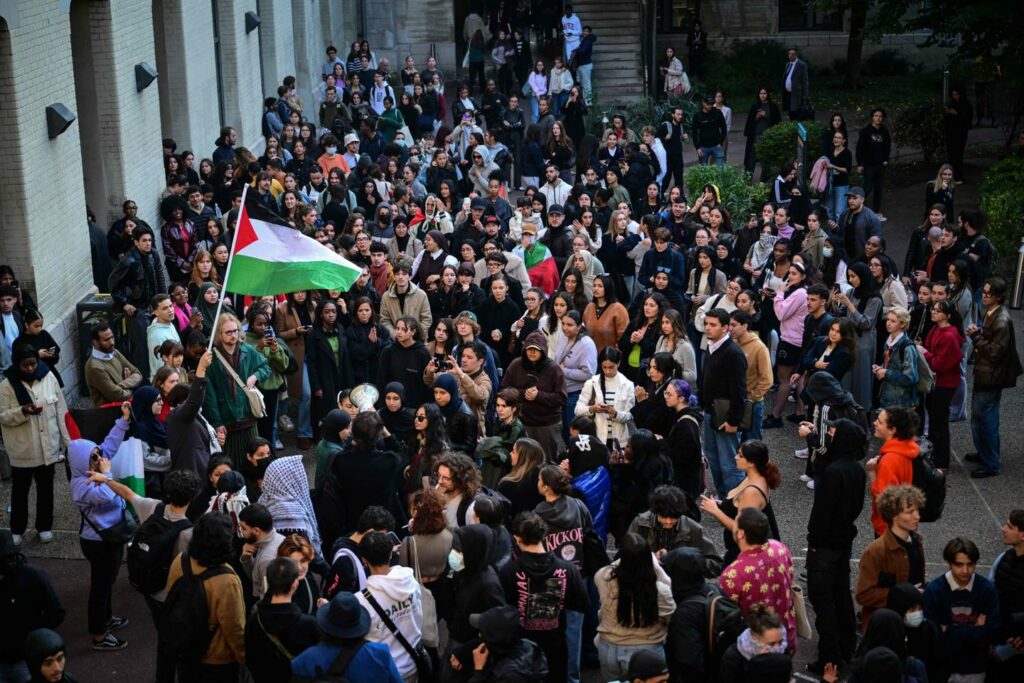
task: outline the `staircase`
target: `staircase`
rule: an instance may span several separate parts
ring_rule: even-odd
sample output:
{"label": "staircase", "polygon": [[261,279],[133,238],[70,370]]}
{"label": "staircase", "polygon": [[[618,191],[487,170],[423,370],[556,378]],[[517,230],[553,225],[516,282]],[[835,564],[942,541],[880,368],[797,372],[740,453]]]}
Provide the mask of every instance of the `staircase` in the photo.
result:
{"label": "staircase", "polygon": [[627,103],[643,97],[645,93],[642,55],[643,35],[641,0],[574,0],[571,4],[583,25],[590,25],[597,38],[593,52],[592,82],[596,101],[600,106]]}

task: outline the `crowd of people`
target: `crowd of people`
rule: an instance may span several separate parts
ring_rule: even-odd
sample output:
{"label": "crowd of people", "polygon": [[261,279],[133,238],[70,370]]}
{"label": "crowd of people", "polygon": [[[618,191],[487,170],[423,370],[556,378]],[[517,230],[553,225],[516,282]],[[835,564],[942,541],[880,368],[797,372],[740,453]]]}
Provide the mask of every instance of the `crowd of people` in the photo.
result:
{"label": "crowd of people", "polygon": [[[133,199],[106,233],[92,224],[95,284],[112,295],[118,325],[93,325],[84,378],[97,413],[117,413],[106,439],[73,438],[57,365],[60,351],[10,267],[0,266],[0,406],[5,478],[12,478],[10,532],[0,531],[0,599],[6,606],[0,660],[4,681],[71,681],[57,628],[65,612],[49,578],[23,556],[33,483],[38,542],[52,542],[54,473],[62,461],[81,517],[80,544],[89,565],[88,629],[97,652],[125,649],[114,586],[123,563],[153,616],[157,682],[254,680],[443,681],[576,681],[590,667],[605,681],[789,681],[798,640],[817,634],[817,653],[807,670],[825,680],[1010,681],[1024,651],[1024,510],[1010,510],[989,577],[975,572],[981,554],[973,540],[956,536],[943,545],[948,571],[928,576],[919,522],[939,519],[950,469],[950,422],[970,418],[976,479],[1000,475],[999,400],[1023,371],[983,211],[954,207],[954,166],[944,165],[927,188],[926,212],[903,259],[888,253],[879,207],[890,140],[879,109],[850,154],[844,117],[835,113],[826,134],[825,190],[817,203],[790,164],[775,178],[772,200],[734,217],[714,183],[688,198],[682,182],[684,146],[692,140],[699,163],[725,164],[732,115],[722,92],[709,92],[690,121],[677,106],[665,121],[631,121],[616,113],[604,132],[587,130],[594,32],[566,4],[559,31],[564,40],[551,68],[531,57],[529,2],[466,26],[465,82],[448,82],[431,56],[421,72],[411,56],[396,74],[361,41],[343,59],[332,46],[308,107],[288,76],[262,112],[265,151],[258,158],[225,127],[207,159],[163,141],[167,179],[156,230],[141,219]],[[252,297],[222,291],[245,186],[250,200],[362,268],[352,288]],[[772,503],[782,477],[762,434],[781,427],[799,432],[806,487],[813,490],[805,537],[781,538]],[[806,67],[792,50],[779,82],[784,110],[800,118],[808,88]],[[782,118],[765,87],[747,116],[747,169],[757,168],[752,141]],[[129,438],[144,451],[145,496],[109,474]],[[663,68],[666,95],[683,95],[692,85],[674,51]],[[869,513],[875,536],[850,577],[858,520]],[[699,73],[707,39],[698,25],[689,52],[691,72]],[[804,590],[790,549],[808,547]]]}

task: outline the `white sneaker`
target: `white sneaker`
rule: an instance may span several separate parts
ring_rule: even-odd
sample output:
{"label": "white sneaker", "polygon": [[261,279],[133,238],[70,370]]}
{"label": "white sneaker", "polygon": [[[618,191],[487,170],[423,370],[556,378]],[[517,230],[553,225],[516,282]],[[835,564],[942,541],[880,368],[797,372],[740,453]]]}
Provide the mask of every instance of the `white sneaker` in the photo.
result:
{"label": "white sneaker", "polygon": [[17,547],[21,547],[23,540],[23,536],[19,534],[12,534],[13,543]]}
{"label": "white sneaker", "polygon": [[808,459],[809,455],[809,448],[802,448],[804,449],[799,449],[794,452],[794,456],[798,459]]}
{"label": "white sneaker", "polygon": [[52,531],[43,531],[38,534],[40,543],[46,544],[50,543],[54,540],[54,536]]}
{"label": "white sneaker", "polygon": [[808,482],[813,481],[813,478],[806,474],[801,474],[799,477],[800,481],[806,483]]}
{"label": "white sneaker", "polygon": [[288,415],[280,415],[278,422],[280,430],[287,433],[294,431],[294,423]]}
{"label": "white sneaker", "polygon": [[280,439],[279,439],[275,441],[274,445],[274,449],[279,451],[284,449],[284,445]]}
{"label": "white sneaker", "polygon": [[813,491],[815,488],[815,483],[813,479],[807,482],[806,481],[806,486],[808,489]]}

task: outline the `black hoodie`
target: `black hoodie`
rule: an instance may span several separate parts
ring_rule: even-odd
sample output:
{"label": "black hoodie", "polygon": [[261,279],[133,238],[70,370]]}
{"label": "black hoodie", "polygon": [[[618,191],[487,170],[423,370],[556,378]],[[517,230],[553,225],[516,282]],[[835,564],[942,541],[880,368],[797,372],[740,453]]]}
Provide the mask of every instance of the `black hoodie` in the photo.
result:
{"label": "black hoodie", "polygon": [[477,615],[479,632],[479,637],[455,649],[453,653],[463,664],[464,670],[472,667],[472,650],[482,642],[486,644],[489,654],[487,664],[482,670],[474,671],[469,679],[469,683],[533,683],[547,680],[549,668],[543,651],[532,641],[522,638],[516,611],[511,605],[487,610]]}
{"label": "black hoodie", "polygon": [[545,547],[556,556],[575,565],[578,569],[583,570],[583,538],[588,529],[594,528],[592,518],[587,506],[578,499],[567,495],[563,495],[552,502],[542,501],[534,510],[548,525],[548,533],[545,539]]}
{"label": "black hoodie", "polygon": [[[844,390],[838,380],[831,374],[823,370],[813,373],[807,383],[806,391],[811,400],[818,406],[814,423],[816,435],[811,439],[815,441],[813,457],[815,471],[820,472],[827,466],[829,461],[835,457],[834,446],[830,449],[825,447],[826,423],[843,418],[850,420],[863,430],[865,434],[870,434],[866,411],[856,401],[851,393]],[[858,461],[866,456],[868,443],[866,439],[859,439],[855,442],[863,447],[855,456]],[[848,442],[834,441],[837,447],[848,447]]]}
{"label": "black hoodie", "polygon": [[865,470],[858,461],[866,440],[866,433],[851,420],[843,418],[835,421],[835,435],[826,441],[826,449],[830,462],[816,478],[813,503],[808,522],[808,545],[811,552],[821,549],[829,549],[849,552],[853,541],[857,534],[857,521],[863,509],[867,479]]}
{"label": "black hoodie", "polygon": [[246,665],[257,683],[271,683],[287,680],[291,675],[290,662],[271,639],[272,635],[294,657],[319,641],[319,634],[315,618],[302,613],[294,603],[274,604],[264,601],[257,604],[255,614],[250,617],[246,625],[245,636]]}
{"label": "black hoodie", "polygon": [[672,550],[661,557],[662,566],[671,578],[673,595],[677,608],[671,617],[665,647],[671,682],[680,683],[684,681],[696,683],[709,679],[714,668],[708,660],[707,639],[706,596],[709,588],[704,579],[705,560],[701,552],[694,548],[685,547]]}
{"label": "black hoodie", "polygon": [[[41,671],[41,667],[46,658],[54,655],[65,650],[65,643],[59,634],[47,628],[40,628],[30,632],[24,641],[22,653],[31,676],[29,683],[49,683],[48,679],[44,678]],[[77,683],[78,679],[65,670],[58,683]]]}
{"label": "black hoodie", "polygon": [[453,529],[453,548],[463,553],[464,568],[454,574],[454,585],[455,603],[452,616],[448,623],[450,639],[460,643],[468,642],[476,637],[477,631],[469,623],[470,614],[483,612],[490,608],[506,604],[505,595],[497,575],[488,562],[493,535],[491,529],[484,525],[475,524]]}
{"label": "black hoodie", "polygon": [[[913,627],[905,625],[906,653],[925,663],[929,681],[945,681],[948,677],[948,655],[941,642],[941,632],[937,624],[926,618],[919,626]],[[917,587],[909,583],[901,583],[890,587],[885,607],[894,611],[901,617],[905,618],[907,611],[914,607],[923,609],[923,594]]]}

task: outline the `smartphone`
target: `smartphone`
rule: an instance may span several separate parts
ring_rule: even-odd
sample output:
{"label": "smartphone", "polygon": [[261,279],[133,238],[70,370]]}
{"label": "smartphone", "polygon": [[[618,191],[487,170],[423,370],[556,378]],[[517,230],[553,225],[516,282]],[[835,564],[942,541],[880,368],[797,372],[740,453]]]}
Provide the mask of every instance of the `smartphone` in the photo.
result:
{"label": "smartphone", "polygon": [[310,324],[305,324],[307,325],[303,325],[303,328],[307,330],[311,330],[313,326]]}
{"label": "smartphone", "polygon": [[266,338],[273,338],[275,335],[274,331],[271,327],[267,327],[262,335]]}
{"label": "smartphone", "polygon": [[527,377],[526,388],[533,388],[537,386],[538,380],[537,376],[532,374],[528,374]]}

